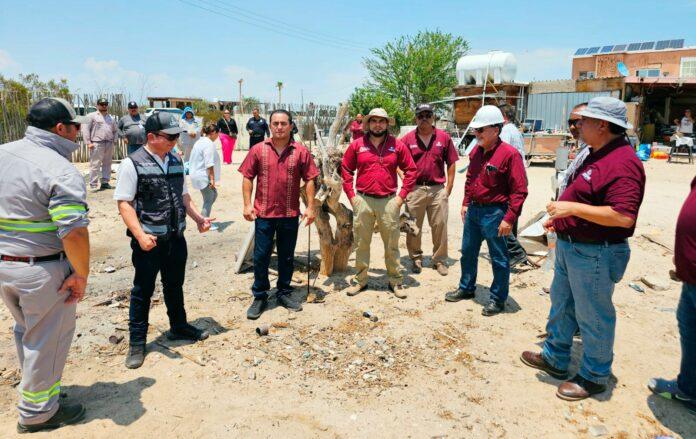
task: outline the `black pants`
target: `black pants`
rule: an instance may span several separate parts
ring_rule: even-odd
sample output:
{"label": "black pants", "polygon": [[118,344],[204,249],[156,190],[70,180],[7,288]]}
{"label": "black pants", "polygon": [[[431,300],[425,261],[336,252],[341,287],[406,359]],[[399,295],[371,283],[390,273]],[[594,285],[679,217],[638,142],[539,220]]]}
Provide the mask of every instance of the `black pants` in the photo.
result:
{"label": "black pants", "polygon": [[250,142],[249,140],[250,149],[256,144],[264,141],[264,136],[250,136]]}
{"label": "black pants", "polygon": [[254,282],[251,290],[256,298],[266,298],[271,285],[268,276],[268,270],[273,249],[274,237],[276,242],[278,257],[278,267],[277,294],[286,294],[292,292],[291,282],[294,269],[294,255],[299,225],[299,217],[292,217],[288,218],[256,218],[255,223],[254,272]]}
{"label": "black pants", "polygon": [[185,268],[187,257],[187,245],[184,236],[170,238],[166,240],[158,239],[156,246],[148,252],[143,251],[135,238],[131,240],[132,260],[135,269],[135,273],[131,295],[129,318],[130,344],[144,344],[147,338],[148,322],[151,298],[154,291],[157,274],[160,273],[163,287],[163,293],[171,328],[175,329],[186,324],[186,314],[184,306],[183,287],[185,276]]}

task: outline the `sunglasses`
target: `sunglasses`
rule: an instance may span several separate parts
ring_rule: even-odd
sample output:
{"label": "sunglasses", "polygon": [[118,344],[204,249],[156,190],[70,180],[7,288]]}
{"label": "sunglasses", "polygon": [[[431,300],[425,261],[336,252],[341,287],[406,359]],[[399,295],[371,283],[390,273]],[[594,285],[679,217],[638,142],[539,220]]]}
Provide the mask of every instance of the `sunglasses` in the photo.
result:
{"label": "sunglasses", "polygon": [[433,117],[433,113],[421,113],[417,115],[417,119],[429,119]]}
{"label": "sunglasses", "polygon": [[108,104],[104,103],[99,103],[98,106],[108,106]]}
{"label": "sunglasses", "polygon": [[571,126],[575,126],[582,120],[580,119],[568,119],[568,121],[567,122],[569,127]]}
{"label": "sunglasses", "polygon": [[483,126],[485,127],[475,128],[472,130],[477,133],[482,133],[487,127]]}
{"label": "sunglasses", "polygon": [[155,132],[153,135],[160,137],[166,138],[169,141],[174,141],[178,139],[180,135],[179,133],[175,134],[171,134]]}

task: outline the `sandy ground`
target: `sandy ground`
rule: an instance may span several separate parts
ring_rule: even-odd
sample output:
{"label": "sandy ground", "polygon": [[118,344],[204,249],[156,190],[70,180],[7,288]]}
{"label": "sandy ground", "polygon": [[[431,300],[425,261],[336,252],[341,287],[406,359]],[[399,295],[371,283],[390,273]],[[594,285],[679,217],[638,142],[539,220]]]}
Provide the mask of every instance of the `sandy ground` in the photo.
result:
{"label": "sandy ground", "polygon": [[[645,385],[650,376],[676,376],[680,355],[675,313],[681,285],[668,279],[672,256],[667,250],[638,236],[646,232],[672,245],[676,217],[696,170],[694,165],[671,165],[654,160],[646,164],[648,183],[628,270],[614,295],[618,316],[614,369],[610,390],[596,398],[577,403],[563,402],[555,396],[557,381],[520,363],[520,352],[540,346],[550,302],[542,288],[549,285],[551,274],[540,269],[514,274],[506,313],[489,319],[480,314],[492,276],[487,259],[480,258],[478,299],[454,304],[444,302],[444,293],[457,287],[462,223],[457,213],[463,196],[463,175],[458,173],[449,218],[451,270],[445,279],[431,269],[407,277],[409,298],[400,301],[387,292],[380,237],[373,241],[372,289],[352,299],[340,292],[351,273],[320,279],[313,272],[311,283],[327,294],[323,301],[306,304],[303,312],[292,314],[281,308],[269,309],[257,323],[246,320],[252,273],[233,274],[231,268],[248,226],[242,216],[241,180],[235,166],[224,166],[221,195],[213,209],[223,230],[200,235],[191,226],[188,233],[189,255],[185,288],[190,321],[215,333],[207,341],[194,344],[170,343],[153,326],[144,367],[130,371],[123,366],[127,341],[114,345],[107,340],[111,334],[126,335],[128,294],[132,277],[129,243],[109,191],[91,194],[92,273],[87,298],[78,308],[77,331],[63,379],[67,399],[87,405],[87,417],[81,424],[57,430],[59,437],[429,437],[592,437],[596,427],[605,426],[609,437],[696,436],[696,421],[682,407],[652,396]],[[0,311],[0,403],[0,438],[14,437],[17,363],[12,340],[12,318],[3,306]],[[524,207],[522,223],[544,208],[551,195],[549,182],[554,168],[540,163],[529,168],[531,194]],[[627,285],[646,273],[669,283],[669,290],[638,293]],[[159,287],[151,312],[151,323],[164,331],[168,325]],[[302,229],[297,247],[297,259],[306,259],[307,233]],[[303,266],[296,272],[297,294],[305,291],[307,274]],[[253,331],[259,324],[274,324],[269,337],[258,337]],[[575,372],[583,344],[576,339],[571,370]],[[376,324],[361,316],[369,308],[380,318]],[[426,255],[430,253],[430,232],[426,225],[424,237]],[[313,266],[318,267],[317,251],[312,250]],[[406,262],[405,241],[402,237],[402,260]],[[234,162],[239,163],[244,153],[236,153]],[[311,247],[316,250],[318,241],[314,234]],[[97,305],[111,298],[111,305]]]}

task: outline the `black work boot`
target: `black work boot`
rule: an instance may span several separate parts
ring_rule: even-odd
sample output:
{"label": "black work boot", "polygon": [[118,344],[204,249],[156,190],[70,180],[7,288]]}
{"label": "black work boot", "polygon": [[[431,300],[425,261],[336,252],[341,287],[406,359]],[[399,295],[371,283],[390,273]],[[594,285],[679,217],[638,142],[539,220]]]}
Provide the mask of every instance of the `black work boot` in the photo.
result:
{"label": "black work boot", "polygon": [[267,304],[267,297],[255,297],[252,303],[247,312],[247,319],[254,320],[258,319],[266,308]]}
{"label": "black work boot", "polygon": [[141,344],[131,344],[129,350],[125,363],[126,367],[130,369],[135,369],[141,367],[144,362],[146,352],[145,343]]}
{"label": "black work boot", "polygon": [[290,293],[283,294],[277,294],[276,297],[278,303],[282,306],[289,310],[297,312],[302,311],[302,304],[294,299],[292,297]]}
{"label": "black work boot", "polygon": [[463,289],[459,288],[457,290],[452,292],[446,293],[445,300],[449,302],[456,302],[467,299],[471,299],[475,298],[475,291],[467,291]]}
{"label": "black work boot", "polygon": [[490,300],[485,306],[482,311],[482,315],[487,316],[492,316],[501,313],[504,309],[504,303],[500,303],[493,300]]}
{"label": "black work boot", "polygon": [[42,423],[29,425],[17,424],[17,432],[21,434],[26,433],[32,433],[41,431],[52,430],[68,425],[74,424],[80,421],[84,417],[85,409],[82,404],[68,405],[61,404],[59,407],[57,412],[48,420]]}
{"label": "black work boot", "polygon": [[209,335],[208,331],[199,329],[192,325],[187,323],[179,327],[170,329],[165,336],[170,340],[182,340],[199,341],[207,339]]}

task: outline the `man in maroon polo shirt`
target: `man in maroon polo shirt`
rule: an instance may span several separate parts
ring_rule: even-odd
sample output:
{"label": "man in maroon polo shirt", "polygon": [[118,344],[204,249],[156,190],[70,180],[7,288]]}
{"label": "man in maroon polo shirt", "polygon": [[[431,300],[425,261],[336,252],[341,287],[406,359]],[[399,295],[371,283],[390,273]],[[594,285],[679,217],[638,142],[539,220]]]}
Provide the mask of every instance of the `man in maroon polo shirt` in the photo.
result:
{"label": "man in maroon polo shirt", "polygon": [[[423,252],[421,246],[422,227],[426,213],[432,234],[433,247],[432,266],[441,276],[446,276],[448,272],[446,261],[448,254],[447,230],[448,214],[448,199],[452,191],[458,154],[450,137],[447,133],[434,127],[434,114],[433,107],[427,103],[416,106],[417,128],[404,136],[401,140],[409,149],[417,168],[416,188],[407,197],[405,201],[409,212],[415,217],[419,231],[416,237],[408,233],[406,241],[408,252],[412,262],[412,272],[421,273]],[[448,172],[445,178],[445,167]]]}
{"label": "man in maroon polo shirt", "polygon": [[351,134],[351,142],[363,136],[364,135],[363,126],[363,115],[359,113],[354,120],[350,122],[346,128],[347,132],[349,130]]}
{"label": "man in maroon polo shirt", "polygon": [[469,126],[474,129],[478,145],[470,153],[470,163],[466,177],[465,194],[461,211],[462,219],[465,223],[462,245],[461,276],[458,289],[445,295],[445,300],[453,302],[475,298],[478,258],[482,240],[486,240],[493,270],[493,281],[490,288],[490,299],[481,312],[485,316],[491,316],[502,312],[509,293],[510,266],[506,237],[512,232],[512,226],[520,215],[523,204],[528,194],[526,174],[521,156],[515,148],[499,139],[504,122],[501,110],[494,105],[484,105],[478,111]]}
{"label": "man in maroon polo shirt", "polygon": [[625,103],[613,97],[598,97],[590,100],[586,109],[576,112],[583,118],[577,125],[581,138],[590,148],[588,156],[567,179],[567,187],[556,201],[546,206],[551,219],[544,226],[557,233],[558,239],[556,250],[555,270],[550,292],[551,308],[546,329],[548,335],[541,353],[524,351],[520,359],[527,365],[544,371],[559,380],[567,377],[574,332],[579,328],[583,343],[583,355],[580,368],[576,375],[559,386],[556,394],[561,399],[575,401],[603,392],[611,374],[616,317],[612,299],[613,290],[624,274],[630,255],[627,238],[633,235],[645,185],[645,172],[626,136],[626,130],[633,128],[627,121]]}
{"label": "man in maroon polo shirt", "polygon": [[[258,319],[266,307],[270,286],[268,270],[275,240],[278,256],[278,274],[276,299],[279,304],[292,311],[301,311],[302,307],[300,302],[292,298],[291,293],[293,289],[290,285],[294,268],[294,254],[299,224],[300,210],[299,194],[301,180],[305,180],[308,206],[303,216],[309,226],[314,220],[314,208],[315,180],[319,172],[309,151],[301,144],[291,139],[292,117],[287,110],[275,110],[270,115],[272,138],[258,144],[251,149],[239,169],[243,176],[244,219],[255,222],[254,271],[254,282],[252,288],[254,299],[247,313],[248,319]],[[254,203],[252,207],[251,198],[254,177],[257,181]]]}
{"label": "man in maroon polo shirt", "polygon": [[[342,162],[343,188],[353,207],[354,213],[353,233],[356,244],[356,273],[353,284],[347,291],[348,296],[354,296],[367,287],[371,240],[376,222],[384,244],[386,269],[389,279],[389,289],[399,298],[407,298],[402,285],[403,279],[399,257],[398,241],[399,237],[399,213],[404,200],[414,186],[416,177],[416,168],[411,155],[405,145],[394,137],[388,134],[388,126],[392,122],[385,110],[376,107],[364,118],[364,129],[367,134],[351,143],[346,150]],[[397,167],[404,173],[402,186],[397,196]],[[354,185],[354,176],[357,172]]]}
{"label": "man in maroon polo shirt", "polygon": [[677,276],[683,283],[682,292],[677,311],[677,317],[680,336],[682,354],[680,372],[676,380],[669,380],[661,378],[652,378],[647,386],[657,395],[680,402],[692,413],[696,415],[696,177],[691,181],[691,191],[682,208],[677,221],[675,241],[675,253],[674,260]]}

